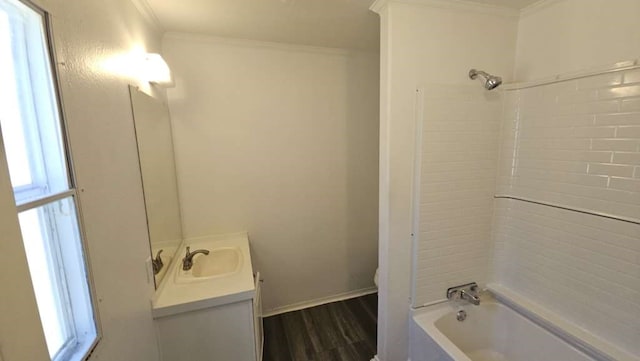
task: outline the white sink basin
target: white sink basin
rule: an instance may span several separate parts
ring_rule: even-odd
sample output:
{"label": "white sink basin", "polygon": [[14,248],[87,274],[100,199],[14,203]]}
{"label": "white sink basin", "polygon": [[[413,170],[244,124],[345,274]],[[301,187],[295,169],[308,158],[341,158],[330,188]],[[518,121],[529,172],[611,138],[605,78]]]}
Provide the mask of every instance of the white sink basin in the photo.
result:
{"label": "white sink basin", "polygon": [[[221,247],[209,249],[209,255],[198,254],[193,257],[193,265],[191,269],[187,271],[183,270],[180,263],[176,277],[176,283],[182,283],[206,280],[228,276],[237,273],[241,268],[243,259],[241,250],[237,247]],[[197,249],[194,245],[191,249]]]}
{"label": "white sink basin", "polygon": [[[255,282],[250,253],[248,236],[246,232],[235,233],[216,235],[211,235],[184,240],[168,269],[167,272],[153,298],[153,315],[156,319],[172,315],[249,300],[255,296]],[[182,260],[187,245],[192,250],[205,249],[210,251],[209,255],[196,254],[193,259],[193,267],[187,271],[182,270]]]}

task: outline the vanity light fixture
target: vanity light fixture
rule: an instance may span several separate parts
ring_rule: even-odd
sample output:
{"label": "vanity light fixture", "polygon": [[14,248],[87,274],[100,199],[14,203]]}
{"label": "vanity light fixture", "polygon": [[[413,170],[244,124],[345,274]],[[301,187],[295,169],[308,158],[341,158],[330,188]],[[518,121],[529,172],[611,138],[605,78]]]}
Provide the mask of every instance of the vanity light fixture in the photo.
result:
{"label": "vanity light fixture", "polygon": [[153,83],[163,87],[170,87],[174,86],[174,82],[170,68],[160,54],[154,53],[148,53],[144,55],[144,60],[142,68],[140,69],[143,73],[143,78],[150,83]]}

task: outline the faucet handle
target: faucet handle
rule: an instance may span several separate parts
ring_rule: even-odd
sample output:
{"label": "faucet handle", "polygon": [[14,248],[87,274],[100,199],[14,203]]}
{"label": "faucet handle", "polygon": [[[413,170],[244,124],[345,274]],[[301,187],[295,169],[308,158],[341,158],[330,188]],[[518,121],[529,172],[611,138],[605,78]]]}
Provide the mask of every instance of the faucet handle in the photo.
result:
{"label": "faucet handle", "polygon": [[190,254],[190,246],[187,246],[186,249],[186,256],[187,258]]}
{"label": "faucet handle", "polygon": [[461,285],[448,288],[446,293],[446,297],[450,300],[455,299],[455,300],[463,298],[467,295],[471,294],[475,295],[479,292],[479,288],[476,282],[472,282],[470,283]]}
{"label": "faucet handle", "polygon": [[154,259],[152,259],[152,266],[154,274],[154,275],[158,274],[163,267],[164,265],[161,256],[160,256],[163,251],[163,249],[160,249],[157,253]]}

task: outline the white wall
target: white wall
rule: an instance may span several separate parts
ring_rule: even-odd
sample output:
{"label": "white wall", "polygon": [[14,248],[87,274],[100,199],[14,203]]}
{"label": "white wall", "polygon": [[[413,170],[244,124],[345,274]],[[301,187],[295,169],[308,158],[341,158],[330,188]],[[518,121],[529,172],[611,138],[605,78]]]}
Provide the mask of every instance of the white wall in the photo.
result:
{"label": "white wall", "polygon": [[[440,300],[438,289],[448,282],[467,278],[473,273],[481,280],[489,275],[481,260],[488,255],[487,223],[470,223],[467,214],[476,202],[491,215],[491,170],[496,168],[495,157],[479,158],[497,144],[495,122],[487,122],[487,133],[480,133],[474,121],[482,117],[482,111],[462,117],[469,123],[456,129],[455,118],[472,107],[472,98],[465,97],[462,88],[451,90],[455,84],[465,84],[468,68],[475,67],[502,75],[506,80],[532,80],[610,63],[637,58],[640,31],[636,24],[639,3],[635,1],[545,1],[528,8],[519,19],[517,13],[485,6],[431,0],[411,1],[377,1],[373,8],[381,14],[381,113],[380,258],[381,272],[378,351],[380,360],[406,359],[406,323],[409,306],[409,279],[415,279],[414,305]],[[585,168],[586,176],[608,169],[612,174],[604,174],[610,188],[588,194],[592,198],[614,196],[618,211],[627,216],[637,211],[637,196],[628,190],[637,187],[635,159],[638,145],[632,140],[634,148],[617,157],[627,162],[617,167],[598,164]],[[421,238],[416,239],[415,259],[417,271],[410,275],[412,219],[413,177],[415,125],[413,114],[416,108],[415,87],[425,87],[423,149],[421,192],[422,220],[418,224]],[[634,112],[638,102],[631,98],[623,100],[603,99],[615,95],[611,89],[595,90],[595,97],[602,96],[603,103],[589,97],[594,96],[594,89],[551,95],[577,103],[595,100],[592,104],[572,104],[564,108],[584,115],[590,113],[597,129],[597,112],[614,103],[618,108],[609,112]],[[626,247],[622,253],[637,266],[637,255],[629,240],[638,237],[634,227],[621,227],[610,235]],[[627,277],[612,284],[613,293],[633,296],[637,278]],[[498,270],[500,280],[527,277],[515,262]],[[497,202],[499,207],[496,233],[505,236],[504,227],[510,227],[503,202]],[[560,162],[533,162],[546,174],[556,174],[559,167],[576,165]],[[599,329],[600,336],[620,335],[628,325],[615,325],[611,322]],[[471,269],[451,270],[445,260],[461,258],[473,260]],[[579,128],[574,134],[587,138],[610,135],[610,130]],[[492,145],[461,158],[461,150],[469,148],[472,140],[483,140]],[[474,167],[467,159],[490,161],[479,170],[459,179],[454,177]],[[464,242],[453,232],[468,227],[473,224],[472,236]],[[635,137],[636,128],[617,128],[621,137]],[[590,220],[574,221],[575,233],[582,232]],[[627,335],[618,338],[617,342],[635,351]],[[637,88],[633,86],[618,90],[628,96],[636,96]],[[511,244],[508,237],[501,237],[496,249],[499,254],[504,244]],[[549,234],[554,232],[553,224],[536,225]],[[434,85],[447,84],[440,96],[433,91]],[[556,301],[558,310],[569,307],[556,298],[547,297]],[[609,145],[628,143],[628,139],[613,139]],[[453,140],[450,148],[441,145],[448,137]],[[588,277],[595,269],[583,269],[583,277]],[[551,130],[550,136],[570,142]],[[607,238],[608,224],[599,230]],[[633,121],[626,115],[616,121]],[[487,183],[478,182],[477,175],[487,179]],[[451,112],[441,112],[446,102]],[[504,164],[512,163],[513,159],[503,158]],[[613,157],[614,149],[603,149]],[[612,252],[608,244],[601,252]],[[590,144],[607,143],[589,139]]]}
{"label": "white wall", "polygon": [[638,164],[640,156],[640,69],[605,74],[518,90],[507,91],[504,118],[502,156],[497,193],[549,202],[586,210],[629,218],[640,219],[640,174]]}
{"label": "white wall", "polygon": [[[500,166],[497,193],[602,214],[640,221],[640,70],[636,69],[611,73],[507,92]],[[640,332],[640,226],[633,223],[605,218],[514,200],[499,199],[494,223],[495,248],[494,281],[539,304],[629,354],[640,354],[638,339]]]}
{"label": "white wall", "polygon": [[[153,286],[152,280],[147,279],[145,261],[149,256],[148,239],[128,87],[128,83],[138,83],[134,77],[122,75],[131,71],[125,68],[104,67],[106,60],[126,57],[134,47],[158,52],[160,48],[160,33],[147,24],[130,1],[120,0],[107,2],[72,0],[43,0],[38,2],[53,15],[53,25],[72,156],[74,161],[80,200],[103,337],[92,356],[91,360],[158,360],[158,354],[149,301]],[[27,299],[13,308],[1,308],[3,323],[7,312],[16,315],[26,314],[25,321],[36,311]],[[12,235],[1,243],[22,244],[12,228],[5,233],[4,228],[1,234]],[[34,356],[21,357],[11,353],[5,353],[5,361],[36,360]],[[3,209],[2,220],[15,218],[15,209]],[[3,184],[2,191],[4,195],[11,191]],[[34,337],[41,337],[41,331],[34,330]],[[30,284],[29,279],[21,279],[22,284]],[[3,280],[3,293],[9,293]]]}
{"label": "white wall", "polygon": [[522,81],[544,78],[554,75],[638,58],[640,53],[640,28],[638,22],[640,11],[640,2],[635,0],[548,0],[524,13],[519,24],[515,80]]}
{"label": "white wall", "polygon": [[[635,69],[506,92],[503,135],[497,193],[638,220],[640,207],[640,70]],[[493,279],[609,343],[620,352],[638,356],[640,267],[640,227],[634,224],[512,200],[498,200],[494,222],[495,258]],[[579,1],[566,0],[550,2],[524,15],[519,27],[516,78],[520,80],[535,80],[557,74],[588,70],[616,62],[636,59],[640,53],[640,30],[637,25],[640,3],[636,1]]]}
{"label": "white wall", "polygon": [[167,91],[173,124],[184,233],[186,238],[203,235],[247,230],[250,236],[254,264],[264,277],[264,310],[270,312],[292,305],[373,287],[373,277],[377,264],[377,220],[378,62],[375,54],[203,37],[170,33],[164,39],[164,53],[176,77],[176,88]]}
{"label": "white wall", "polygon": [[487,92],[478,81],[462,85],[440,85],[425,87],[422,91],[424,113],[421,117],[422,125],[422,140],[419,151],[421,156],[419,193],[421,198],[417,211],[417,223],[416,258],[412,303],[414,307],[445,300],[445,290],[452,286],[476,282],[482,286],[488,280],[491,239],[491,222],[493,210],[493,198],[497,168],[502,106],[502,91]]}
{"label": "white wall", "polygon": [[[381,273],[379,297],[378,357],[383,361],[407,360],[408,348],[408,318],[411,301],[413,209],[412,210],[415,148],[415,119],[416,87],[437,85],[473,84],[468,78],[469,68],[477,68],[501,75],[508,81],[513,71],[517,20],[516,13],[488,7],[426,0],[408,3],[398,1],[380,2],[373,6],[381,14],[381,59],[380,212],[380,259]],[[449,148],[443,147],[440,153],[445,159],[448,153],[460,149],[452,143]]]}

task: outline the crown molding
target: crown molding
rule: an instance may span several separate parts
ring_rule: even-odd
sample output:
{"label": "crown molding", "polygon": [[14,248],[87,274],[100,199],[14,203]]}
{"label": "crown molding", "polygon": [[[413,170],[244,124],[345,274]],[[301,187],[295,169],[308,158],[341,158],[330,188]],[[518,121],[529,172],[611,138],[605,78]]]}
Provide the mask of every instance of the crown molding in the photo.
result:
{"label": "crown molding", "polygon": [[131,0],[131,2],[136,8],[141,15],[153,26],[159,31],[164,32],[165,30],[156,15],[152,8],[146,0]]}
{"label": "crown molding", "polygon": [[522,17],[526,17],[549,7],[558,3],[565,1],[566,0],[540,0],[530,5],[523,8],[520,12],[520,16]]}
{"label": "crown molding", "polygon": [[388,2],[388,0],[375,0],[373,4],[371,5],[369,9],[374,12],[379,13],[382,9],[382,8],[386,6]]}
{"label": "crown molding", "polygon": [[401,4],[423,6],[472,12],[486,14],[508,17],[512,17],[516,18],[520,16],[520,11],[516,9],[486,4],[477,3],[463,0],[377,0],[371,5],[370,10],[378,13],[389,4],[396,3]]}
{"label": "crown molding", "polygon": [[190,42],[205,43],[227,46],[271,49],[284,51],[312,53],[343,56],[354,55],[378,55],[378,51],[372,51],[343,48],[336,48],[315,46],[276,42],[236,38],[224,37],[196,33],[180,32],[175,32],[169,31],[164,34],[163,43],[168,40],[177,40],[183,42]]}

